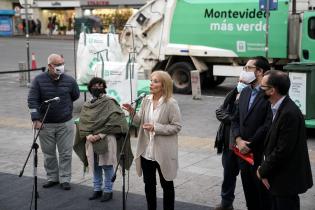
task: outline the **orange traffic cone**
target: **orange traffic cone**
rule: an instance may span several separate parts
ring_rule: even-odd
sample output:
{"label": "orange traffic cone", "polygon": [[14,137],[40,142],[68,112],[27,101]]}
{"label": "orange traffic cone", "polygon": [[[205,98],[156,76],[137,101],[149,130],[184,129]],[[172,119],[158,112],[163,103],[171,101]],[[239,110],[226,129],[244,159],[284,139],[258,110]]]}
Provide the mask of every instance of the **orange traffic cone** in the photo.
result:
{"label": "orange traffic cone", "polygon": [[37,65],[35,57],[35,55],[36,54],[32,53],[32,59],[31,68],[33,69],[37,69]]}

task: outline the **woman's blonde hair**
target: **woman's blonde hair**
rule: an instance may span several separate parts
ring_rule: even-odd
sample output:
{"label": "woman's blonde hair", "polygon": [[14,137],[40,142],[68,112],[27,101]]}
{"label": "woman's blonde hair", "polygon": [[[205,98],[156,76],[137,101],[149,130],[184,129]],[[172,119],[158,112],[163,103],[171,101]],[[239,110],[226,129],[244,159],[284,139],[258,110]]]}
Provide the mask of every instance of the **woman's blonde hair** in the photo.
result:
{"label": "woman's blonde hair", "polygon": [[152,76],[156,76],[161,80],[162,86],[163,96],[164,96],[166,101],[172,97],[173,93],[173,83],[172,79],[168,73],[164,71],[160,70],[152,72],[151,77],[152,79]]}

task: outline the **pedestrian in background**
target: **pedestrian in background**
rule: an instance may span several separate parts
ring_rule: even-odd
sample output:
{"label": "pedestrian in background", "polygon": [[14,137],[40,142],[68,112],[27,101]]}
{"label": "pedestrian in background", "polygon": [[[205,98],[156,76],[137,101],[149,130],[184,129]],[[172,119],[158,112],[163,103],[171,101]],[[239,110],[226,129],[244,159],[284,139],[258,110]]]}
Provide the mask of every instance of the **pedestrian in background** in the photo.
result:
{"label": "pedestrian in background", "polygon": [[[117,148],[121,148],[128,128],[127,122],[123,111],[118,103],[112,98],[106,95],[106,82],[101,78],[95,77],[90,80],[87,88],[93,97],[90,101],[86,102],[83,106],[80,115],[79,125],[77,127],[76,138],[74,146],[74,149],[86,167],[88,165],[93,174],[93,181],[94,191],[89,200],[93,200],[101,198],[101,202],[105,202],[111,200],[113,196],[113,186],[112,179],[114,172],[114,165],[117,165],[119,158],[120,150],[117,151]],[[130,144],[130,139],[128,138],[124,153],[126,156],[126,168],[128,170],[133,160]]]}
{"label": "pedestrian in background", "polygon": [[234,194],[236,185],[236,179],[239,173],[239,166],[238,157],[234,153],[231,146],[235,144],[235,140],[232,135],[231,130],[231,122],[234,116],[237,109],[239,95],[243,89],[248,85],[243,82],[243,79],[246,80],[246,78],[242,78],[241,74],[237,86],[233,90],[229,92],[225,98],[223,103],[216,111],[216,117],[221,123],[218,130],[215,143],[215,148],[217,148],[217,153],[222,155],[223,177],[223,182],[221,188],[221,203],[214,210],[233,210],[233,203],[235,196]]}
{"label": "pedestrian in background", "polygon": [[24,19],[22,20],[22,24],[23,28],[22,26],[23,30],[23,33],[26,34],[26,20]]}
{"label": "pedestrian in background", "polygon": [[36,31],[37,35],[40,35],[41,33],[41,22],[38,18],[36,21],[37,21],[36,24]]}
{"label": "pedestrian in background", "polygon": [[232,121],[232,131],[238,148],[242,154],[253,153],[254,159],[254,166],[244,160],[240,159],[241,178],[247,206],[248,210],[269,210],[271,207],[271,199],[269,191],[265,188],[256,176],[256,171],[262,160],[263,152],[263,143],[271,123],[271,113],[269,101],[264,98],[263,92],[260,87],[264,72],[270,69],[270,66],[266,58],[260,56],[249,60],[244,67],[242,74],[246,81],[245,82],[251,84],[242,90],[239,99],[239,105],[235,117]]}
{"label": "pedestrian in background", "polygon": [[[64,74],[64,60],[60,55],[52,54],[48,57],[48,72],[42,73],[34,78],[28,96],[28,105],[35,130],[42,128],[39,135],[40,145],[44,155],[44,166],[47,176],[47,182],[42,186],[45,188],[49,188],[60,183],[61,187],[65,190],[70,190],[72,150],[74,135],[74,124],[72,118],[73,102],[79,98],[80,94],[78,86],[75,80],[70,76]],[[58,97],[60,98],[60,102],[51,103],[51,107],[48,111],[45,121],[43,123],[43,117],[48,106],[43,101]],[[56,146],[59,153],[59,164],[56,154]]]}
{"label": "pedestrian in background", "polygon": [[52,17],[48,17],[48,25],[47,23],[48,34],[49,36],[53,35],[53,32],[55,28],[55,25],[53,23]]}
{"label": "pedestrian in background", "polygon": [[[175,194],[174,185],[173,181],[177,175],[178,163],[178,133],[181,129],[181,117],[179,108],[176,100],[172,97],[173,89],[173,83],[171,78],[167,72],[161,71],[154,71],[151,75],[150,92],[151,94],[143,99],[140,110],[135,114],[134,123],[135,125],[139,125],[139,136],[136,155],[135,159],[137,172],[140,177],[143,173],[143,178],[145,185],[145,191],[147,202],[147,210],[156,210],[157,206],[156,199],[156,170],[157,170],[160,178],[160,182],[163,189],[163,202],[164,210],[174,210]],[[130,104],[123,104],[123,108],[127,110],[131,115],[135,111]]]}
{"label": "pedestrian in background", "polygon": [[30,25],[29,23],[30,30],[30,34],[36,34],[37,33],[36,30],[36,23],[33,19],[31,20],[30,21]]}
{"label": "pedestrian in background", "polygon": [[300,210],[299,194],[306,192],[313,185],[312,176],[306,138],[306,129],[303,115],[297,105],[289,98],[288,93],[290,86],[290,80],[288,75],[280,71],[272,70],[265,73],[262,82],[261,88],[264,92],[264,96],[270,101],[273,115],[271,128],[264,143],[264,160],[257,171],[257,176],[270,191],[272,196],[272,210]]}

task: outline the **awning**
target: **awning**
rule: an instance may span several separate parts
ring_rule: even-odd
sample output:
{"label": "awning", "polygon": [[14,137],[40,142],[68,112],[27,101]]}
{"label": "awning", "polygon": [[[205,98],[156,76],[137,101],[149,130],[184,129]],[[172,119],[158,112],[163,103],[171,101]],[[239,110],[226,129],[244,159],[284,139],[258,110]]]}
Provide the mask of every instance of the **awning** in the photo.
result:
{"label": "awning", "polygon": [[146,3],[146,0],[80,0],[81,7],[84,8],[93,8],[118,7],[129,7],[138,8],[142,6]]}
{"label": "awning", "polygon": [[15,15],[15,10],[0,10],[0,15],[13,15],[11,16]]}

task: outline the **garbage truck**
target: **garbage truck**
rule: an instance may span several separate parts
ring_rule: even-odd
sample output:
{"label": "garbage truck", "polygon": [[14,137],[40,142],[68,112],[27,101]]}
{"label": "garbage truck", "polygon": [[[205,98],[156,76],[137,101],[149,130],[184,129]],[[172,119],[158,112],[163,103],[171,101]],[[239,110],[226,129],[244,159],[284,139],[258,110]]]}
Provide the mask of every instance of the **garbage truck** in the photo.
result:
{"label": "garbage truck", "polygon": [[274,69],[280,69],[291,61],[307,62],[315,61],[315,0],[265,0],[153,0],[148,2],[133,15],[129,19],[120,37],[123,52],[134,58],[146,76],[156,69],[168,71],[174,82],[174,92],[187,94],[191,92],[191,84],[190,71],[197,69],[200,73],[201,86],[205,88],[220,85],[228,76],[238,76],[242,68],[250,58],[257,56],[267,56]]}

